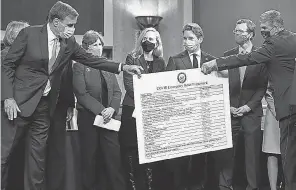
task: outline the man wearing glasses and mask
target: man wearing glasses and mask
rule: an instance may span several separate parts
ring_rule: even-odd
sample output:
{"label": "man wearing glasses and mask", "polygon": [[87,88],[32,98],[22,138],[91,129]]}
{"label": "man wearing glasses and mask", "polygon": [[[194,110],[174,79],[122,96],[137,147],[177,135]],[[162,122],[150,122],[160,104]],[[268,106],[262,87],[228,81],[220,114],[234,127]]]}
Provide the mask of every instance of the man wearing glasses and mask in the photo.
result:
{"label": "man wearing glasses and mask", "polygon": [[[228,70],[229,83],[230,103],[231,118],[233,141],[233,148],[228,149],[215,152],[216,163],[217,171],[221,173],[223,181],[220,181],[220,185],[230,187],[233,185],[233,176],[242,176],[246,175],[248,184],[247,190],[251,190],[259,188],[260,182],[260,168],[259,161],[260,163],[261,142],[262,138],[261,127],[261,118],[263,114],[261,101],[266,92],[267,84],[267,74],[265,65],[252,65]],[[236,26],[233,32],[236,43],[238,46],[224,53],[224,56],[227,56],[239,54],[247,54],[256,49],[253,45],[252,41],[255,35],[255,25],[251,20],[245,19],[241,19],[236,22]],[[246,174],[237,173],[237,171],[244,166]]]}
{"label": "man wearing glasses and mask", "polygon": [[226,57],[222,57],[204,64],[203,63],[202,70],[206,75],[212,71],[218,71],[235,68],[248,65],[265,64],[269,73],[271,82],[273,83],[274,91],[274,98],[276,114],[276,119],[279,120],[281,140],[280,141],[281,145],[280,145],[283,169],[285,180],[285,190],[292,190],[296,189],[296,163],[295,161],[296,149],[296,81],[295,61],[296,55],[296,34],[285,29],[284,26],[284,21],[281,15],[281,13],[275,10],[269,10],[260,15],[260,20],[261,34],[265,40],[262,46],[246,55],[235,55]]}

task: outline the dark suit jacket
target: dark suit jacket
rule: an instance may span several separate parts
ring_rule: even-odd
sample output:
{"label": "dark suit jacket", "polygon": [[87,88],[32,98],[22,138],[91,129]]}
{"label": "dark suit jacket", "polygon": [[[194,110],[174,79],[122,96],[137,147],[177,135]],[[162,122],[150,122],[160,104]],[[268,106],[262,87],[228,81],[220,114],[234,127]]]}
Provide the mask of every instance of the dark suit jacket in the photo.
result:
{"label": "dark suit jacket", "polygon": [[[247,115],[252,115],[258,117],[263,115],[262,106],[261,100],[265,94],[267,86],[268,80],[268,76],[267,71],[265,65],[261,64],[262,65],[251,65],[246,67],[242,88],[240,82],[240,77],[239,68],[229,69],[228,71],[229,79],[229,83],[230,105],[233,107],[237,108],[246,104],[251,110]],[[224,57],[225,56],[235,55],[239,53],[239,49],[238,47],[228,51],[224,53]],[[253,46],[253,50],[255,49]]]}
{"label": "dark suit jacket", "polygon": [[[79,63],[74,63],[73,70],[73,87],[75,95],[77,99],[77,109],[82,109],[82,108],[86,109],[90,111],[95,115],[99,115],[105,108],[102,103],[101,92],[102,92],[101,79],[101,75],[100,71],[83,65]],[[121,96],[121,91],[118,84],[115,74],[102,71],[103,76],[107,84],[108,92],[108,106],[113,108],[117,114],[120,108]]]}
{"label": "dark suit jacket", "polygon": [[[50,103],[54,104],[58,98],[58,93],[53,92],[56,86],[60,85],[59,77],[65,65],[69,64],[69,60],[74,60],[94,68],[104,70],[115,73],[119,72],[118,71],[119,64],[109,61],[104,58],[95,57],[87,53],[79,46],[74,37],[67,39],[62,39],[60,43],[60,50],[56,61],[50,74],[48,72],[48,64],[49,60],[48,55],[48,37],[46,24],[42,26],[32,26],[25,28],[20,32],[10,49],[2,64],[2,88],[4,92],[2,94],[2,100],[9,98],[14,98],[16,101],[21,111],[20,115],[26,117],[30,116],[36,108],[45,88],[48,79],[51,79],[53,88],[50,93],[54,93],[56,97],[50,96],[53,98]],[[53,113],[55,105],[54,106],[50,105],[51,113]]]}
{"label": "dark suit jacket", "polygon": [[264,43],[261,47],[247,55],[235,55],[227,57],[224,57],[217,59],[218,70],[222,70],[234,68],[246,65],[262,64],[266,64],[266,66],[272,82],[274,85],[274,97],[275,101],[276,117],[278,120],[288,116],[292,114],[296,113],[295,107],[290,106],[292,97],[293,99],[296,94],[292,95],[292,84],[295,66],[296,48],[296,35],[293,33],[285,30],[280,32],[276,35],[266,39]]}
{"label": "dark suit jacket", "polygon": [[[193,68],[192,63],[189,56],[188,52],[186,50],[174,56],[171,56],[169,59],[168,64],[166,68],[167,71],[180,70],[191,69]],[[210,61],[214,59],[215,59],[215,57],[203,51],[201,51],[201,61],[200,65],[202,66],[203,63]]]}
{"label": "dark suit jacket", "polygon": [[[296,69],[294,69],[294,74],[293,79],[291,92],[290,99],[290,104],[294,106],[296,106],[296,97],[295,99],[296,95]],[[295,61],[295,66],[296,64],[296,59]]]}
{"label": "dark suit jacket", "polygon": [[[133,80],[133,76],[125,72],[123,73],[124,85],[126,92],[124,99],[122,104],[124,105],[133,106],[134,108],[134,97]],[[133,58],[132,55],[128,54],[126,60],[126,64],[131,65],[137,65],[142,66],[143,70],[144,68],[143,74],[147,74],[148,72],[147,62],[145,61],[144,56],[145,55],[142,55],[138,58]],[[165,70],[165,62],[162,58],[154,56],[153,64],[152,67],[152,71],[153,73],[162,72]]]}
{"label": "dark suit jacket", "polygon": [[65,66],[62,72],[61,79],[61,85],[59,86],[56,85],[55,87],[60,87],[56,90],[54,90],[54,92],[58,92],[59,95],[58,96],[57,105],[64,106],[62,107],[69,108],[69,107],[74,108],[75,106],[75,99],[73,89],[73,74],[72,65],[72,61],[70,61],[70,63]]}

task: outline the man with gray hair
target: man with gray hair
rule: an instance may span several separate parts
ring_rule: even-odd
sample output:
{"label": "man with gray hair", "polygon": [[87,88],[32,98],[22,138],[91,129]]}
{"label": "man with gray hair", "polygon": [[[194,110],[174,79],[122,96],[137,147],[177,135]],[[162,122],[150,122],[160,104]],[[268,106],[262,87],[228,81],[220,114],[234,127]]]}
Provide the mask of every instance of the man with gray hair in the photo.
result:
{"label": "man with gray hair", "polygon": [[279,11],[273,10],[269,10],[261,15],[260,20],[261,34],[265,40],[262,46],[256,50],[244,55],[234,55],[226,57],[222,57],[204,64],[202,67],[202,71],[207,74],[215,70],[222,71],[220,70],[230,69],[247,65],[261,64],[265,64],[270,77],[271,82],[274,84],[274,97],[276,113],[276,119],[279,120],[281,137],[281,151],[285,182],[285,190],[296,190],[296,106],[296,85],[293,81],[296,81],[295,63],[296,53],[296,34],[292,32],[288,31],[284,28],[284,22]]}
{"label": "man with gray hair", "polygon": [[[61,74],[65,66],[73,60],[94,68],[111,72],[116,73],[123,71],[140,75],[142,67],[134,65],[125,65],[110,61],[104,58],[91,55],[81,48],[74,38],[75,25],[79,15],[76,10],[69,5],[58,0],[50,10],[48,17],[48,22],[42,26],[32,26],[25,28],[20,32],[2,63],[2,72],[1,76],[2,80],[2,95],[1,100],[4,101],[4,109],[2,109],[1,122],[1,170],[2,176],[5,176],[11,154],[18,143],[19,139],[25,134],[27,134],[26,148],[24,190],[40,190],[44,189],[46,147],[50,122],[50,118],[54,113],[59,93],[61,78]],[[6,189],[6,179],[2,177],[1,181],[2,189]]]}

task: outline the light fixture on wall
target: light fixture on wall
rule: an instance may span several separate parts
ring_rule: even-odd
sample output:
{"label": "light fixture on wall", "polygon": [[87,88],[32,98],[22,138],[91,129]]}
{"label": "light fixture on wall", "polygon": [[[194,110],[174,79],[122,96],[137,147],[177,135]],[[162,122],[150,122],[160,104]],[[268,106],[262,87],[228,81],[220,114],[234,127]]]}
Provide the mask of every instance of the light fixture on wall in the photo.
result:
{"label": "light fixture on wall", "polygon": [[146,29],[144,28],[152,27],[156,29],[158,29],[158,26],[159,24],[162,19],[162,17],[158,16],[136,16],[135,19],[136,19],[139,26],[141,30]]}

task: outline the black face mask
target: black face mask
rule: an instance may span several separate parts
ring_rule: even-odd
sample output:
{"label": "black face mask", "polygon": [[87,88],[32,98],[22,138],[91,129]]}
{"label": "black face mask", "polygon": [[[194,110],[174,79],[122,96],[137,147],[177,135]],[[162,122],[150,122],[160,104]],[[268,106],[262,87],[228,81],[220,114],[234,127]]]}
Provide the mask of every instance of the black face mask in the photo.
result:
{"label": "black face mask", "polygon": [[271,29],[272,31],[274,27],[273,27],[268,31],[261,31],[261,34],[264,39],[271,37]]}
{"label": "black face mask", "polygon": [[141,45],[143,49],[143,51],[147,53],[153,50],[154,48],[155,50],[155,43],[150,42],[146,40],[147,41],[142,42]]}
{"label": "black face mask", "polygon": [[271,37],[271,35],[270,31],[261,31],[261,34],[264,39]]}

